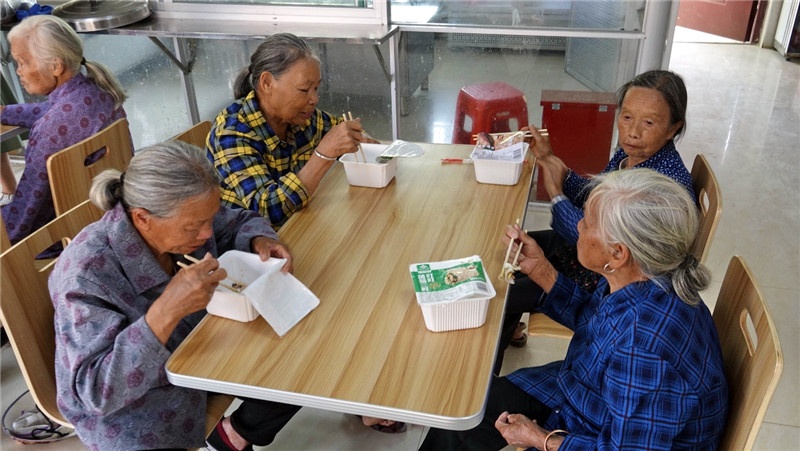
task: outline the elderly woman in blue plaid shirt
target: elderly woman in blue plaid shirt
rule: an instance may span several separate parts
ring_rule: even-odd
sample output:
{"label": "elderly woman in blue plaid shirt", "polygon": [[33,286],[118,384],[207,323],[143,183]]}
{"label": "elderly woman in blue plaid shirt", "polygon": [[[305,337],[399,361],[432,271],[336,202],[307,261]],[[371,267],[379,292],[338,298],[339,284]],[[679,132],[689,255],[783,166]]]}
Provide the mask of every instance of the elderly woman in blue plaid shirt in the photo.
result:
{"label": "elderly woman in blue plaid shirt", "polygon": [[587,200],[584,218],[579,222],[578,255],[581,265],[604,276],[593,293],[585,292],[573,281],[554,270],[535,241],[516,226],[508,226],[503,241],[513,240],[523,248],[519,262],[522,271],[548,293],[539,310],[575,331],[564,360],[538,367],[522,369],[492,381],[483,422],[470,431],[430,430],[420,450],[498,450],[508,445],[547,451],[575,449],[715,449],[725,425],[728,399],[720,346],[711,314],[698,294],[710,281],[710,273],[689,251],[698,227],[697,207],[686,189],[671,179],[647,168],[612,172],[601,177]]}

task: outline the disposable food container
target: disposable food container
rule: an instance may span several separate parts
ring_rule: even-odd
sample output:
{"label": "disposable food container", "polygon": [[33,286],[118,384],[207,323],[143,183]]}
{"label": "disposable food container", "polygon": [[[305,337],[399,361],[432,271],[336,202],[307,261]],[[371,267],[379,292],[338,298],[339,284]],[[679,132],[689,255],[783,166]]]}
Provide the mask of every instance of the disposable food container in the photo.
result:
{"label": "disposable food container", "polygon": [[[361,144],[363,152],[350,153],[342,155],[338,160],[343,164],[347,179],[349,184],[353,186],[376,188],[382,188],[388,185],[391,180],[395,177],[397,170],[397,158],[393,158],[381,159],[382,162],[378,162],[378,156],[390,145],[384,144]],[[362,158],[362,155],[366,159],[366,163]]]}
{"label": "disposable food container", "polygon": [[528,144],[523,142],[498,150],[492,150],[476,147],[471,154],[475,171],[476,180],[481,183],[489,184],[510,185],[515,185],[519,180],[528,146]]}
{"label": "disposable food container", "polygon": [[479,255],[466,258],[437,262],[411,264],[410,270],[417,300],[422,312],[426,327],[433,332],[440,332],[481,327],[485,322],[489,301],[497,294],[486,274]]}
{"label": "disposable food container", "polygon": [[[278,335],[282,336],[319,304],[319,299],[303,284],[291,274],[280,271],[286,259],[271,258],[263,262],[258,255],[240,251],[228,251],[218,258],[221,267],[227,271],[227,277],[216,289],[206,309],[210,314],[244,322],[252,321],[260,315],[269,323]],[[234,290],[223,286],[222,283],[234,288]]]}

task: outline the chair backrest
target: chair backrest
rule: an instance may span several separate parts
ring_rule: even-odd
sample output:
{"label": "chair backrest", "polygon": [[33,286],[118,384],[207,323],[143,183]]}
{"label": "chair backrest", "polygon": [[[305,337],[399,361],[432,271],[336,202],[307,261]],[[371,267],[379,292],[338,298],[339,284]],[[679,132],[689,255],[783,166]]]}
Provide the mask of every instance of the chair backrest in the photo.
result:
{"label": "chair backrest", "polygon": [[3,220],[0,214],[0,254],[1,254],[11,247],[10,240]]}
{"label": "chair backrest", "polygon": [[212,125],[210,121],[204,121],[195,125],[181,133],[173,137],[172,140],[179,140],[196,146],[204,150],[206,146],[206,141]]}
{"label": "chair backrest", "polygon": [[725,372],[729,390],[729,413],[725,431],[719,450],[751,450],[781,375],[783,366],[783,356],[775,325],[770,311],[749,268],[741,257],[733,256],[728,266],[714,311],[713,317],[721,342]]}
{"label": "chair backrest", "polygon": [[[125,170],[132,157],[132,142],[127,120],[123,118],[113,123],[104,129],[88,138],[50,156],[47,161],[47,167],[55,211],[59,215],[88,199],[92,179],[101,172],[107,169]],[[105,153],[97,160],[86,165],[87,157],[105,148]]]}
{"label": "chair backrest", "polygon": [[87,200],[80,205],[58,217],[16,244],[0,256],[2,291],[0,298],[0,317],[27,385],[36,404],[48,418],[66,426],[70,426],[58,410],[56,402],[54,309],[48,289],[47,280],[55,261],[40,269],[35,262],[36,255],[65,238],[72,238],[87,225],[100,219],[104,213]]}
{"label": "chair backrest", "polygon": [[707,256],[710,249],[710,244],[715,233],[722,210],[722,201],[721,192],[715,176],[707,160],[702,154],[698,154],[695,158],[691,171],[691,176],[693,187],[698,198],[700,213],[700,224],[697,236],[692,246],[692,252],[700,262],[705,262]]}

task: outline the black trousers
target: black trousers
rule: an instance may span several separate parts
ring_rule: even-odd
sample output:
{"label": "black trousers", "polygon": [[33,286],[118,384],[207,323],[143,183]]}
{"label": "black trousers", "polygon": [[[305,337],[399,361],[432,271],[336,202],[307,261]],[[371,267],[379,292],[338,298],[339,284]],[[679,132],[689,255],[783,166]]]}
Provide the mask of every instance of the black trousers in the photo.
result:
{"label": "black trousers", "polygon": [[484,417],[480,424],[471,430],[463,431],[453,431],[430,428],[419,450],[424,451],[482,451],[499,450],[508,445],[506,441],[495,427],[494,424],[502,412],[507,411],[511,413],[522,414],[534,420],[541,425],[549,418],[552,410],[504,378],[495,377],[490,386],[486,409]]}
{"label": "black trousers", "polygon": [[231,424],[234,430],[246,440],[252,444],[259,446],[265,446],[271,444],[277,434],[302,407],[269,401],[246,398],[242,398],[242,403],[231,416]]}
{"label": "black trousers", "polygon": [[[544,291],[525,274],[517,273],[515,283],[510,285],[505,310],[505,314],[494,367],[494,374],[498,376],[502,366],[505,351],[508,347],[523,313],[534,311],[537,306],[541,304],[545,296]],[[550,256],[562,247],[570,244],[553,230],[543,230],[528,233],[542,249],[546,257]]]}

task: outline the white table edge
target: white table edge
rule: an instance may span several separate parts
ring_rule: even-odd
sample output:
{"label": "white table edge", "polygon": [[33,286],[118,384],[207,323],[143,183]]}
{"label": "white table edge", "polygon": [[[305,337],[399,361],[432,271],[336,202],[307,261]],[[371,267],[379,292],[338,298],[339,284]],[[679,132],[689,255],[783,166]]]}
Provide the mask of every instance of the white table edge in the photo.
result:
{"label": "white table edge", "polygon": [[336,412],[389,419],[419,425],[451,430],[466,430],[471,429],[479,424],[483,418],[486,406],[486,399],[479,411],[470,416],[455,418],[375,405],[343,400],[335,400],[330,398],[271,389],[221,381],[211,381],[196,377],[175,374],[167,370],[167,378],[173,385],[217,393],[222,393],[240,397],[266,400]]}

